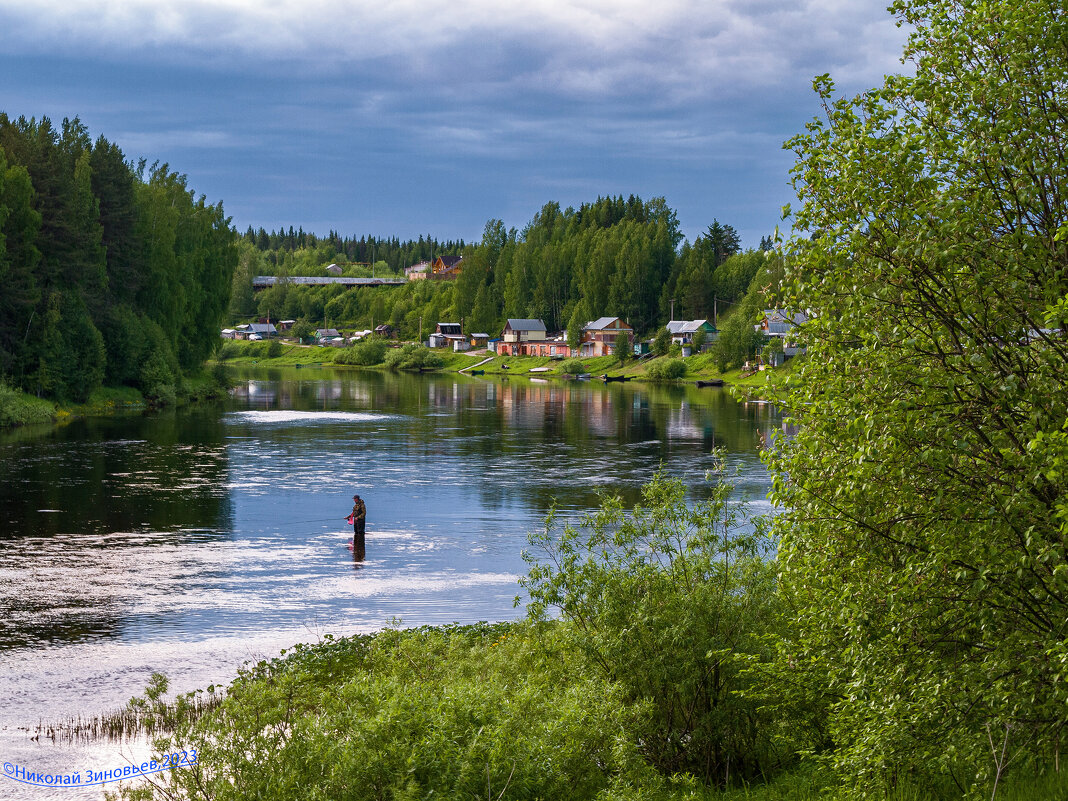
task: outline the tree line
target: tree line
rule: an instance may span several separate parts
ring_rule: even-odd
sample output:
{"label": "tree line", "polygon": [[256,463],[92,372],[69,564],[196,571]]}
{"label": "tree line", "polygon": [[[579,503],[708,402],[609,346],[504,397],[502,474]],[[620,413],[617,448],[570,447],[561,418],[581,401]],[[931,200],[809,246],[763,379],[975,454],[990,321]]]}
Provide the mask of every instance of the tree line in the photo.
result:
{"label": "tree line", "polygon": [[[767,272],[771,242],[765,237],[758,248],[743,251],[736,229],[715,219],[693,243],[683,239],[675,211],[661,197],[646,201],[632,195],[600,198],[577,209],[548,202],[521,231],[493,218],[486,223],[481,240],[475,244],[447,243],[440,251],[463,255],[462,272],[454,281],[418,281],[399,288],[347,290],[340,287],[295,287],[284,282],[253,296],[250,282],[255,274],[321,274],[325,265],[345,254],[335,251],[336,235],[295,250],[260,251],[248,234],[235,280],[233,318],[254,314],[327,323],[331,326],[369,327],[389,322],[407,338],[425,336],[440,321],[462,322],[466,331],[499,334],[508,318],[542,318],[549,331],[571,330],[601,316],[618,316],[628,321],[640,335],[651,334],[670,319],[716,319],[742,302],[758,274]],[[408,243],[398,252],[415,253],[441,245],[421,239],[419,243]],[[289,265],[289,270],[271,270],[272,263]]]}
{"label": "tree line", "polygon": [[128,161],[118,146],[101,136],[94,141],[80,119],[65,119],[58,128],[48,119],[14,119],[0,112],[0,286],[0,375],[13,386],[42,397],[82,402],[101,384],[136,387],[152,400],[168,400],[187,372],[203,363],[218,343],[218,328],[229,302],[232,276],[238,257],[234,233],[220,203],[212,205],[189,189],[186,178],[164,164]]}

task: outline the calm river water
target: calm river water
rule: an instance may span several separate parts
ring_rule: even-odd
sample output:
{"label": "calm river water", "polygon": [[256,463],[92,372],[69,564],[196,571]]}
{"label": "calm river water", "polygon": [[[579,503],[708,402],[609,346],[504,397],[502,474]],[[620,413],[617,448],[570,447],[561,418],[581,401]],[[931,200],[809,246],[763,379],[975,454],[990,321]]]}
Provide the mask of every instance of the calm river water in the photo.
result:
{"label": "calm river water", "polygon": [[[380,628],[397,618],[405,625],[509,619],[524,613],[513,606],[527,533],[538,527],[551,504],[571,516],[596,507],[601,490],[619,492],[632,501],[660,464],[684,479],[700,497],[713,446],[727,449],[729,465],[739,471],[738,487],[761,511],[769,484],[757,448],[781,423],[771,405],[735,402],[722,389],[654,388],[615,384],[287,369],[234,372],[240,382],[231,402],[215,407],[71,422],[55,429],[0,433],[0,762],[43,773],[83,774],[138,762],[147,752],[144,742],[77,742],[33,736],[38,725],[112,711],[143,690],[153,670],[166,673],[177,692],[228,681],[242,662],[272,656],[292,643]],[[0,775],[0,798],[97,798],[114,784],[69,791],[28,786]],[[367,501],[367,560],[357,565],[346,546],[352,530],[344,524],[355,491]]]}

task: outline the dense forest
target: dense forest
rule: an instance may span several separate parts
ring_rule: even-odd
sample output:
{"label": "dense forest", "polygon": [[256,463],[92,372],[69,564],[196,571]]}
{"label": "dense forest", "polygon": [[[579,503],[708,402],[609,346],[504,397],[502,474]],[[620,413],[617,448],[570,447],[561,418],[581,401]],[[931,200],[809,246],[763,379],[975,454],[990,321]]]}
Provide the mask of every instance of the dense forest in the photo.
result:
{"label": "dense forest", "polygon": [[[754,277],[768,262],[769,239],[762,240],[760,249],[743,252],[737,231],[715,219],[693,243],[683,241],[676,214],[661,197],[647,202],[635,196],[616,196],[564,210],[556,202],[547,203],[520,232],[497,219],[487,221],[480,243],[467,245],[423,239],[401,243],[396,240],[341,240],[335,233],[322,240],[308,234],[246,233],[234,282],[232,313],[234,319],[254,314],[357,327],[387,322],[399,327],[402,336],[414,339],[441,321],[463,322],[464,330],[498,334],[507,318],[539,318],[552,331],[568,330],[602,316],[620,316],[642,334],[650,333],[673,315],[678,319],[715,318],[744,297]],[[329,263],[344,265],[350,274],[370,275],[372,258],[379,275],[397,272],[432,255],[463,255],[463,271],[453,282],[418,281],[404,287],[351,290],[339,287],[299,288],[283,283],[254,296],[251,285],[253,275],[321,275]],[[369,262],[354,269],[350,260],[364,258]]]}
{"label": "dense forest", "polygon": [[186,178],[163,164],[130,163],[117,146],[101,136],[94,141],[79,119],[65,120],[58,129],[46,118],[14,120],[0,112],[0,334],[0,375],[11,385],[30,393],[59,400],[84,402],[101,384],[136,387],[152,401],[171,400],[184,375],[204,362],[218,343],[218,327],[229,302],[231,282],[238,255],[233,231],[220,203],[212,205],[189,189]]}

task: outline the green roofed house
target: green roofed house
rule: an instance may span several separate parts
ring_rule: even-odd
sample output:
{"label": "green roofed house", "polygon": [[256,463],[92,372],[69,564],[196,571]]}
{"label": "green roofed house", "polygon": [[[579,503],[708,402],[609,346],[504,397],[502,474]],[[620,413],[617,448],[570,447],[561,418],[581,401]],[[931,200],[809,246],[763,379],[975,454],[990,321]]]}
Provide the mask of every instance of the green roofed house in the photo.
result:
{"label": "green roofed house", "polygon": [[706,344],[714,341],[718,332],[715,326],[704,319],[688,321],[670,321],[666,326],[671,336],[672,342],[684,345],[691,345],[695,335],[699,330],[704,332]]}

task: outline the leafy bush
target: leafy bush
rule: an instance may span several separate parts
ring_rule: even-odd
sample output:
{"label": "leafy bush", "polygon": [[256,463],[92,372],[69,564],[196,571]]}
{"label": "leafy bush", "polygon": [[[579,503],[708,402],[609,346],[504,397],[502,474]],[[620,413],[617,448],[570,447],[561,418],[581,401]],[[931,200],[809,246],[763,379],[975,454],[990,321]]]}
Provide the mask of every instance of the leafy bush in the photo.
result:
{"label": "leafy bush", "polygon": [[23,393],[0,382],[0,428],[24,424],[50,422],[54,419],[55,407],[53,403]]}
{"label": "leafy bush", "polygon": [[775,583],[775,565],[761,558],[768,545],[760,535],[742,531],[743,510],[729,501],[732,486],[723,480],[714,485],[709,500],[689,507],[682,482],[659,473],[643,490],[643,505],[626,514],[618,497],[604,497],[599,511],[561,529],[551,514],[544,531],[531,537],[536,553],[523,555],[532,567],[521,583],[530,592],[529,614],[535,620],[545,619],[551,607],[559,609],[566,624],[562,631],[571,646],[611,684],[620,686],[625,703],[642,706],[649,712],[641,730],[633,734],[650,763],[667,776],[686,771],[709,783],[728,784],[730,777],[752,779],[778,766],[783,743],[797,748],[805,731],[791,718],[771,714],[744,694],[762,683],[748,667],[770,662],[774,652],[768,641],[781,625]]}
{"label": "leafy bush", "polygon": [[571,358],[561,362],[561,372],[565,374],[576,375],[582,374],[586,372],[586,369],[581,359],[575,358]]}
{"label": "leafy bush", "polygon": [[283,354],[284,348],[281,342],[277,340],[272,340],[267,344],[266,353],[267,358],[277,358]]}
{"label": "leafy bush", "polygon": [[444,360],[441,355],[428,348],[414,343],[403,345],[400,349],[391,349],[385,356],[384,362],[387,367],[394,370],[436,369],[444,365]]}
{"label": "leafy bush", "polygon": [[[161,774],[160,798],[372,799],[481,798],[489,791],[493,798],[591,799],[622,777],[638,783],[650,774],[626,736],[642,713],[623,704],[618,688],[570,661],[553,642],[552,624],[536,639],[526,624],[477,625],[392,631],[297,647],[292,654],[242,671],[219,703],[209,708],[198,720],[159,707],[150,696],[132,701],[130,709],[164,718],[174,734],[158,743],[166,750],[197,748],[198,766]],[[136,791],[120,789],[130,799]]]}
{"label": "leafy bush", "polygon": [[216,359],[220,361],[225,361],[243,355],[244,349],[237,341],[231,340],[227,340],[222,343],[216,353]]}
{"label": "leafy bush", "polygon": [[659,381],[674,380],[680,378],[686,374],[687,370],[687,366],[684,360],[668,358],[655,361],[649,364],[646,373],[648,378]]}
{"label": "leafy bush", "polygon": [[333,361],[338,364],[372,366],[382,363],[386,355],[387,346],[384,341],[374,336],[370,336],[353,345],[353,346],[338,353]]}

